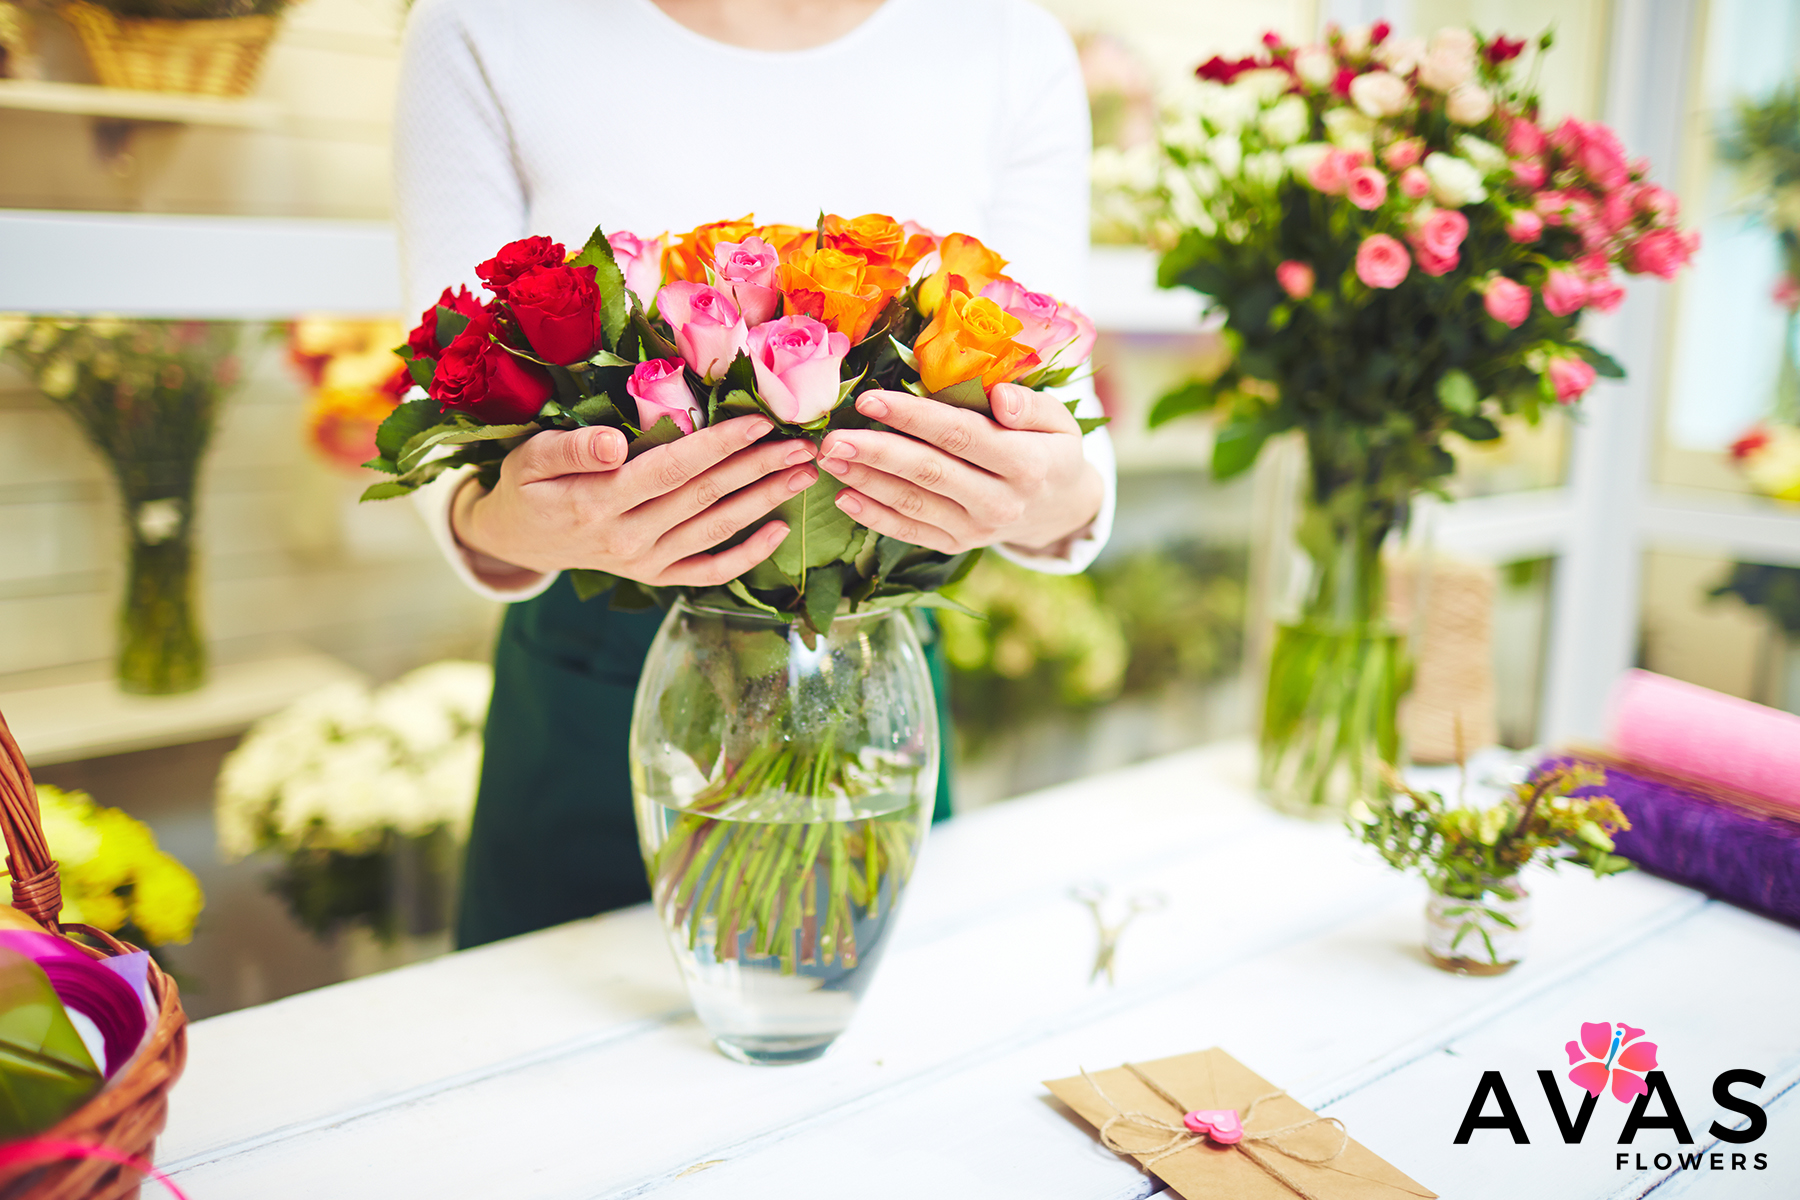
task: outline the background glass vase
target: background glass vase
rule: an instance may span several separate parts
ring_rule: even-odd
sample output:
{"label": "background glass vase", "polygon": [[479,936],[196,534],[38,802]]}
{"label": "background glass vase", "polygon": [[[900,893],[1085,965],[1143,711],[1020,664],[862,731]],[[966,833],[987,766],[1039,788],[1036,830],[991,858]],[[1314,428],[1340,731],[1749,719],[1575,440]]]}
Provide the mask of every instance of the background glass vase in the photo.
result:
{"label": "background glass vase", "polygon": [[934,802],[940,749],[935,699],[912,614],[899,609],[840,615],[810,646],[800,630],[775,617],[703,609],[680,601],[672,608],[650,650],[641,677],[631,729],[631,768],[641,842],[655,902],[698,1015],[724,1054],[747,1063],[786,1063],[816,1059],[846,1028],[881,956],[925,834]]}
{"label": "background glass vase", "polygon": [[1522,960],[1526,952],[1531,913],[1530,896],[1518,875],[1487,882],[1481,887],[1444,890],[1433,886],[1426,908],[1426,953],[1434,965],[1459,974],[1494,975],[1505,973]]}
{"label": "background glass vase", "polygon": [[206,649],[195,613],[193,591],[194,559],[190,493],[186,496],[161,498],[128,505],[129,574],[120,612],[117,676],[121,690],[144,694],[178,693],[199,687],[206,677]]}
{"label": "background glass vase", "polygon": [[1412,663],[1406,640],[1389,619],[1381,549],[1389,534],[1404,524],[1414,486],[1382,465],[1381,456],[1309,438],[1308,466],[1294,537],[1309,566],[1295,614],[1277,623],[1269,660],[1259,741],[1259,786],[1275,808],[1311,817],[1341,813],[1354,801],[1379,797],[1382,765],[1397,766],[1401,755],[1397,705],[1411,685]]}

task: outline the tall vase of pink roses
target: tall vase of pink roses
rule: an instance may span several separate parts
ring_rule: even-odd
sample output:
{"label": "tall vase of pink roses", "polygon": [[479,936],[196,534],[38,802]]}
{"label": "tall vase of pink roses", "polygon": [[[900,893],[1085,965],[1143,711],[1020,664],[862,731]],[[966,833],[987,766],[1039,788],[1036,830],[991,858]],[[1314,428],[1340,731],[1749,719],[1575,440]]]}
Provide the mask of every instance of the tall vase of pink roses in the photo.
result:
{"label": "tall vase of pink roses", "polygon": [[1676,202],[1605,126],[1570,118],[1546,127],[1532,85],[1513,78],[1525,42],[1448,28],[1427,39],[1395,37],[1384,21],[1298,47],[1271,33],[1252,57],[1206,61],[1185,104],[1165,122],[1155,234],[1165,247],[1159,282],[1199,290],[1222,315],[1235,359],[1218,378],[1191,383],[1161,398],[1151,424],[1206,410],[1217,419],[1213,469],[1221,479],[1247,470],[1271,437],[1297,430],[1309,452],[1296,539],[1312,569],[1297,610],[1278,623],[1269,666],[1260,740],[1262,788],[1280,808],[1326,813],[1381,794],[1382,768],[1401,756],[1395,709],[1411,678],[1403,642],[1387,623],[1380,550],[1422,491],[1438,492],[1455,467],[1445,435],[1488,443],[1501,437],[1500,417],[1540,415],[1576,403],[1601,375],[1621,377],[1619,364],[1577,336],[1583,310],[1611,311],[1624,297],[1614,271],[1672,277],[1698,244],[1676,224]]}

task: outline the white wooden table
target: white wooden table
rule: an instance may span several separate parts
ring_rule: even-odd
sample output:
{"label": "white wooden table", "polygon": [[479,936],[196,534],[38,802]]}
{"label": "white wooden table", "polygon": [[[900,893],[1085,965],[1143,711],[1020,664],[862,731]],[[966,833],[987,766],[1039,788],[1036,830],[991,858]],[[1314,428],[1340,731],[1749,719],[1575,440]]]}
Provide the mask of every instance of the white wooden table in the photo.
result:
{"label": "white wooden table", "polygon": [[[1796,1196],[1800,1179],[1800,933],[1645,875],[1597,881],[1572,872],[1535,878],[1536,926],[1529,961],[1499,979],[1457,978],[1432,969],[1420,954],[1422,884],[1390,873],[1337,827],[1281,819],[1250,799],[1248,752],[1232,745],[1179,755],[976,812],[932,831],[893,946],[852,1030],[818,1063],[785,1068],[742,1067],[714,1052],[692,1015],[652,912],[629,910],[198,1023],[159,1159],[194,1200],[385,1197],[593,1200],[633,1197],[1029,1198],[1035,1200],[1128,1200],[1160,1185],[1104,1148],[1040,1088],[1039,1080],[1220,1045],[1446,1197]],[[1535,1072],[1569,1070],[1563,1048],[1584,1021],[1623,1021],[1655,1042],[1699,1150],[1764,1152],[1766,1170],[1657,1170],[1655,1154],[1677,1150],[1670,1130],[1642,1131],[1631,1148],[1617,1145],[1627,1106],[1603,1095],[1582,1145],[1562,1144]],[[1130,926],[1119,949],[1116,986],[1089,983],[1096,931],[1072,887],[1104,882],[1115,898],[1160,891],[1169,903]],[[1708,1125],[1742,1123],[1712,1101],[1713,1076],[1739,1066],[1762,1072],[1770,1127],[1754,1146],[1717,1146]],[[1483,1070],[1500,1069],[1532,1139],[1522,1146],[1497,1129],[1451,1144]]]}

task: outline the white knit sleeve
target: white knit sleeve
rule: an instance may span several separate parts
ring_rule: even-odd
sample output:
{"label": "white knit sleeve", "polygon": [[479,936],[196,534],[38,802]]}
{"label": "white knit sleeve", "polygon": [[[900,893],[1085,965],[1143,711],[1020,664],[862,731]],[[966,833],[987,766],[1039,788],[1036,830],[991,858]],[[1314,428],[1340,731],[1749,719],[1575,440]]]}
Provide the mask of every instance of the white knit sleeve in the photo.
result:
{"label": "white knit sleeve", "polygon": [[[509,49],[505,23],[469,0],[419,0],[408,17],[403,43],[393,135],[394,205],[408,315],[426,310],[445,288],[464,284],[479,290],[474,266],[526,232],[527,202],[514,159],[511,135],[502,106],[491,85]],[[413,499],[453,571],[477,594],[498,601],[525,601],[549,588],[556,574],[535,575],[516,587],[497,587],[481,576],[451,530],[451,503],[470,472],[449,472],[414,494]]]}
{"label": "white knit sleeve", "polygon": [[[1089,279],[1089,163],[1091,139],[1087,98],[1077,55],[1069,35],[1055,18],[1026,0],[1011,0],[1007,9],[1006,58],[1002,111],[993,149],[1002,162],[991,207],[990,244],[1010,259],[1009,273],[1029,287],[1083,307],[1087,302]],[[1101,510],[1092,523],[1057,556],[1032,555],[1010,547],[997,548],[1003,557],[1034,570],[1062,574],[1079,573],[1094,561],[1110,536],[1116,504],[1116,459],[1109,435],[1103,427],[1084,438],[1084,453],[1102,477],[1105,491]],[[1089,382],[1063,390],[1065,398],[1079,398],[1078,415],[1094,418],[1104,414]]]}

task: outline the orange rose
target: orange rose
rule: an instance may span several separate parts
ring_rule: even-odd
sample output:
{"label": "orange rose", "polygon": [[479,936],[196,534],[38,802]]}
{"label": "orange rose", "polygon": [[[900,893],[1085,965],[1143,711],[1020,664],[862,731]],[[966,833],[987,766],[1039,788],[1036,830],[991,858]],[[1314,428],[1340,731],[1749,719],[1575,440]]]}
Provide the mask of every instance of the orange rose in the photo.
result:
{"label": "orange rose", "polygon": [[939,247],[940,262],[937,270],[920,284],[917,296],[920,311],[929,316],[935,313],[946,292],[948,279],[953,275],[961,276],[970,294],[977,294],[989,283],[1005,277],[1001,272],[1007,261],[986,247],[978,240],[962,233],[952,233],[945,237]]}
{"label": "orange rose", "polygon": [[1019,377],[1037,366],[1040,359],[1030,347],[1011,340],[1023,330],[1023,323],[989,298],[970,295],[960,277],[952,277],[945,301],[912,347],[924,388],[933,395],[966,380],[980,378],[984,390]]}
{"label": "orange rose", "polygon": [[758,227],[754,233],[774,249],[779,259],[785,261],[793,257],[806,254],[812,250],[816,229],[790,225],[774,224]]}
{"label": "orange rose", "polygon": [[870,265],[859,257],[828,246],[808,253],[798,253],[779,267],[778,286],[786,302],[787,315],[804,314],[821,321],[833,331],[846,334],[853,345],[865,337],[878,314],[907,283],[906,275],[893,269]]}
{"label": "orange rose", "polygon": [[663,254],[663,274],[665,282],[684,281],[705,284],[710,283],[707,271],[713,264],[716,247],[721,242],[740,242],[758,232],[751,213],[742,218],[705,224],[666,242]]}
{"label": "orange rose", "polygon": [[932,239],[927,235],[908,235],[904,228],[890,217],[880,214],[865,214],[850,220],[834,215],[825,216],[823,232],[825,245],[860,257],[872,265],[886,267],[905,273],[932,249]]}

